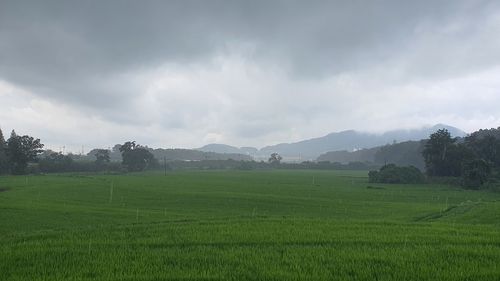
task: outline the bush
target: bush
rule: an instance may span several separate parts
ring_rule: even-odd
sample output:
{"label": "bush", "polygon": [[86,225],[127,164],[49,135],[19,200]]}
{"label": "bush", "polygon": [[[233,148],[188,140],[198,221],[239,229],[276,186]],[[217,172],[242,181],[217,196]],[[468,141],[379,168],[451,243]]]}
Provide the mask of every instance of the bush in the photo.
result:
{"label": "bush", "polygon": [[374,183],[400,183],[407,184],[424,183],[426,179],[419,169],[413,166],[401,167],[397,166],[393,164],[389,164],[384,166],[378,171],[370,171],[368,175],[369,175],[369,182]]}
{"label": "bush", "polygon": [[463,171],[463,183],[464,187],[474,189],[479,189],[487,182],[489,177],[490,177],[491,171],[490,165],[485,161],[481,159],[469,161],[464,164]]}
{"label": "bush", "polygon": [[45,173],[54,173],[77,172],[120,172],[122,168],[121,164],[117,162],[100,163],[93,161],[75,161],[68,155],[64,155],[60,153],[51,153],[45,157],[40,159],[38,164],[30,164],[28,167],[28,173],[36,173],[40,172]]}

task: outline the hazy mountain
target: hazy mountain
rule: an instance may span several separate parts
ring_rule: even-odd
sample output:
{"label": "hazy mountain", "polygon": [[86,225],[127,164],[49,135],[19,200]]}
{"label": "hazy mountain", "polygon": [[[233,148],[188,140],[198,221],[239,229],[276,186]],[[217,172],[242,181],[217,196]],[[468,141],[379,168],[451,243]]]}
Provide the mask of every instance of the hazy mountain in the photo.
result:
{"label": "hazy mountain", "polygon": [[347,151],[336,151],[328,152],[319,156],[317,160],[318,161],[338,162],[344,164],[351,162],[370,162],[375,164],[382,165],[390,163],[405,166],[411,165],[424,170],[424,159],[422,155],[422,151],[426,142],[423,140],[420,141],[408,141],[400,143],[386,145],[367,149],[363,149],[351,152]]}
{"label": "hazy mountain", "polygon": [[239,153],[251,155],[255,155],[258,154],[259,150],[257,148],[253,147],[241,147]]}
{"label": "hazy mountain", "polygon": [[240,161],[240,160],[249,161],[254,160],[250,156],[239,153],[227,153],[205,152],[196,150],[188,149],[149,149],[155,157],[160,160],[166,158],[167,161],[180,160],[189,161],[212,160],[226,160],[230,159]]}
{"label": "hazy mountain", "polygon": [[197,150],[207,152],[226,153],[239,153],[240,149],[236,147],[224,144],[220,144],[212,143],[196,149]]}
{"label": "hazy mountain", "polygon": [[[345,153],[367,148],[371,148],[393,143],[397,142],[414,141],[428,138],[430,135],[439,129],[446,128],[453,136],[462,137],[467,134],[459,129],[448,125],[438,124],[438,125],[426,127],[418,129],[403,129],[390,131],[380,134],[361,132],[350,130],[340,132],[332,133],[322,137],[305,140],[293,143],[283,143],[264,147],[259,150],[252,147],[244,147],[240,148],[223,144],[210,144],[197,149],[205,152],[226,153],[230,153],[250,155],[257,160],[266,159],[271,153],[276,152],[283,156],[285,161],[293,161],[316,160],[317,157],[327,152],[336,152],[336,157],[340,159],[343,153],[348,160],[355,156]],[[365,156],[361,157],[361,153],[358,153],[362,159],[366,158]]]}
{"label": "hazy mountain", "polygon": [[363,149],[355,151],[348,151],[344,150],[340,151],[333,151],[322,154],[317,158],[318,163],[319,162],[325,161],[330,162],[336,162],[340,163],[345,164],[352,162],[375,162],[375,155],[380,149],[380,147],[374,147],[376,148]]}
{"label": "hazy mountain", "polygon": [[259,150],[257,148],[251,147],[242,147],[240,148],[228,145],[222,144],[218,144],[212,143],[214,144],[209,144],[202,147],[195,150],[197,150],[205,152],[226,153],[242,154],[249,155],[254,155],[258,154]]}
{"label": "hazy mountain", "polygon": [[277,152],[284,157],[300,157],[301,160],[314,160],[321,154],[332,151],[353,151],[365,148],[370,148],[397,142],[426,139],[431,134],[440,129],[446,128],[453,136],[462,137],[467,134],[459,129],[454,127],[440,124],[434,126],[417,129],[399,130],[390,131],[380,134],[360,132],[352,130],[344,131],[336,133],[332,133],[322,137],[291,143],[286,143],[269,146],[262,148],[259,152],[262,154],[269,154],[273,152]]}

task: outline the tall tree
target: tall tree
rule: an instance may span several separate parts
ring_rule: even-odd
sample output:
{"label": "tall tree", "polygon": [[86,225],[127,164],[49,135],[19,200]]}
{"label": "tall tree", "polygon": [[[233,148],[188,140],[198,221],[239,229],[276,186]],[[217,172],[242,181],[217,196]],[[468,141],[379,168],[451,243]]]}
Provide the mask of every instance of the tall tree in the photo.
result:
{"label": "tall tree", "polygon": [[8,160],[6,152],[6,144],[5,139],[2,131],[0,127],[0,174],[7,173],[8,171]]}
{"label": "tall tree", "polygon": [[482,159],[475,159],[470,161],[465,162],[463,166],[463,173],[462,177],[464,186],[469,188],[478,189],[487,182],[491,174],[491,168],[488,162]]}
{"label": "tall tree", "polygon": [[40,141],[40,139],[34,139],[33,137],[26,135],[22,136],[18,136],[13,129],[10,137],[7,142],[7,151],[8,157],[11,167],[12,173],[17,174],[22,174],[26,172],[26,169],[29,162],[36,161],[37,155],[43,151],[42,149],[44,145]]}
{"label": "tall tree", "polygon": [[450,155],[450,152],[456,141],[456,139],[452,138],[447,129],[441,129],[436,132],[430,135],[430,138],[425,145],[422,155],[424,156],[426,168],[428,175],[433,176],[450,176],[453,174],[450,170],[448,159]]}
{"label": "tall tree", "polygon": [[154,157],[152,153],[146,148],[142,146],[135,143],[135,141],[130,141],[123,144],[119,149],[122,154],[122,164],[126,167],[128,171],[142,171],[148,168],[156,166],[158,162]]}
{"label": "tall tree", "polygon": [[481,130],[473,133],[469,136],[465,138],[465,142],[468,147],[473,151],[477,158],[487,161],[489,165],[500,167],[500,130],[496,129],[492,129],[490,130]]}
{"label": "tall tree", "polygon": [[3,135],[3,133],[0,127],[0,149],[4,148],[5,146],[5,139]]}
{"label": "tall tree", "polygon": [[268,160],[269,163],[273,165],[279,165],[282,159],[282,157],[277,153],[272,153],[270,156],[270,158]]}
{"label": "tall tree", "polygon": [[95,152],[95,159],[96,157],[95,163],[99,166],[101,166],[105,164],[110,162],[110,151],[106,149],[97,149]]}

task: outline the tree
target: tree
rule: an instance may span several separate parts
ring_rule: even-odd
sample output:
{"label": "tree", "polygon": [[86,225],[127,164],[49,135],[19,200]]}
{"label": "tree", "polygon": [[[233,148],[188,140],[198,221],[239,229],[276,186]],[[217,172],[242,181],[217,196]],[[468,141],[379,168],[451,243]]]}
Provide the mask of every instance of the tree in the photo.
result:
{"label": "tree", "polygon": [[425,178],[419,169],[413,166],[409,166],[405,167],[397,166],[393,164],[389,164],[382,166],[379,171],[369,171],[369,182],[374,183],[395,183],[412,184],[421,183],[425,182]]}
{"label": "tree", "polygon": [[468,147],[473,151],[476,157],[485,160],[494,166],[500,166],[500,138],[495,134],[497,130],[494,129],[490,130],[480,130],[482,131],[472,133],[471,135],[465,138],[465,142]]}
{"label": "tree", "polygon": [[489,177],[491,173],[491,168],[488,163],[488,162],[482,159],[474,159],[474,160],[466,162],[463,169],[463,185],[468,188],[479,189],[483,184],[487,182]]}
{"label": "tree", "polygon": [[8,167],[9,165],[7,156],[6,151],[6,144],[1,128],[0,130],[0,174],[7,173],[8,171]]}
{"label": "tree", "polygon": [[120,149],[122,145],[120,144],[115,144],[112,149],[112,152],[115,153],[119,153],[121,152]]}
{"label": "tree", "polygon": [[96,159],[95,162],[98,166],[102,166],[105,164],[110,162],[110,151],[106,149],[96,149],[94,155]]}
{"label": "tree", "polygon": [[[425,162],[426,169],[429,176],[456,176],[457,171],[450,166],[451,162],[449,160],[451,154],[458,152],[459,151],[453,150],[456,140],[457,139],[452,138],[447,129],[441,129],[436,132],[430,135],[430,138],[425,145],[422,154],[424,158]],[[460,168],[458,171],[458,175],[460,175]]]}
{"label": "tree", "polygon": [[122,164],[126,167],[128,171],[142,171],[149,167],[153,167],[157,165],[157,161],[154,157],[152,153],[146,148],[139,145],[134,142],[136,141],[130,141],[124,143],[119,149],[122,154]]}
{"label": "tree", "polygon": [[72,166],[74,162],[70,155],[64,155],[60,152],[49,152],[49,154],[39,160],[40,171],[45,172],[51,173],[58,172],[68,172],[72,170]]}
{"label": "tree", "polygon": [[43,151],[42,149],[44,145],[40,141],[40,139],[34,139],[33,137],[26,135],[22,136],[18,136],[13,129],[10,137],[7,142],[7,153],[9,161],[11,165],[11,169],[12,173],[17,174],[21,174],[25,173],[28,163],[37,160],[37,155]]}
{"label": "tree", "polygon": [[269,158],[268,161],[271,164],[276,165],[280,164],[280,163],[282,159],[282,157],[277,153],[272,153]]}

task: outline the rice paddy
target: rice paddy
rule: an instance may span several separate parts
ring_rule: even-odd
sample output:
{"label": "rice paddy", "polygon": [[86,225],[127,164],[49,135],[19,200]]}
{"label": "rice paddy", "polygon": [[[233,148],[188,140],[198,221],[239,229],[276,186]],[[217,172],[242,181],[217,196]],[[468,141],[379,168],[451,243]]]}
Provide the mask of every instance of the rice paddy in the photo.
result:
{"label": "rice paddy", "polygon": [[70,175],[10,176],[0,177],[0,280],[500,280],[500,194],[487,191],[468,191],[444,185],[399,185],[371,184],[367,183],[367,171],[276,171],[189,171],[171,172],[165,175],[156,172],[122,175]]}

